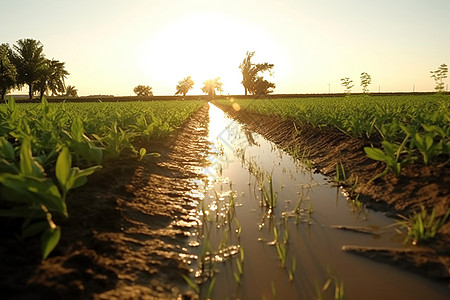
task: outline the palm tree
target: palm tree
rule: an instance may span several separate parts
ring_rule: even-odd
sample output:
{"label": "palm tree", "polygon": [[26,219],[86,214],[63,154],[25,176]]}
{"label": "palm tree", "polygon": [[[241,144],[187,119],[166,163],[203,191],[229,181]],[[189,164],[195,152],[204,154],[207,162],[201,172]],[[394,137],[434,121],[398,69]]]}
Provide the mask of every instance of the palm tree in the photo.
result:
{"label": "palm tree", "polygon": [[40,98],[41,100],[45,92],[50,91],[54,95],[61,94],[65,92],[65,78],[70,74],[65,68],[65,63],[54,59],[50,60],[46,59],[45,64],[40,70],[39,78],[36,83],[36,88],[34,89],[40,93]]}
{"label": "palm tree", "polygon": [[65,96],[70,97],[78,97],[77,92],[79,91],[74,87],[76,86],[69,85],[66,87],[66,91]]}
{"label": "palm tree", "polygon": [[47,81],[47,88],[51,91],[52,95],[55,95],[64,93],[66,88],[65,85],[65,80],[70,73],[65,69],[65,63],[57,60],[52,60],[48,63],[50,63],[51,74]]}
{"label": "palm tree", "polygon": [[179,81],[177,86],[176,87],[177,90],[176,91],[175,95],[182,94],[183,96],[184,97],[187,93],[189,90],[193,88],[194,82],[191,78],[191,76],[189,76],[180,81]]}
{"label": "palm tree", "polygon": [[220,77],[218,77],[214,79],[209,79],[204,82],[204,86],[202,87],[202,91],[207,94],[213,99],[215,98],[216,92],[223,92],[222,83],[218,80],[220,80]]}
{"label": "palm tree", "polygon": [[13,45],[14,52],[12,56],[14,65],[16,66],[17,72],[17,82],[19,85],[26,84],[29,86],[29,99],[32,99],[34,89],[34,85],[41,75],[43,71],[42,69],[45,68],[45,58],[43,52],[43,46],[40,41],[38,41],[31,39],[22,39],[17,41],[17,45]]}

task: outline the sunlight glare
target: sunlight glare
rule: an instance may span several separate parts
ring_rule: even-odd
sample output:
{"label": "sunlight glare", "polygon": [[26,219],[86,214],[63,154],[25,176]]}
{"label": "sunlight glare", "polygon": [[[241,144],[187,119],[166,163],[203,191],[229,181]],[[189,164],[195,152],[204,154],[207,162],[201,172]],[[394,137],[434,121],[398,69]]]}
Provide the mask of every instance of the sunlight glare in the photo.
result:
{"label": "sunlight glare", "polygon": [[[141,70],[141,76],[146,79],[173,87],[174,94],[176,84],[185,77],[191,76],[195,83],[193,90],[188,94],[202,94],[201,88],[205,80],[213,78],[220,77],[223,84],[224,94],[243,93],[241,84],[242,76],[238,67],[245,56],[246,51],[254,51],[258,48],[267,51],[276,43],[270,43],[270,38],[262,31],[232,16],[216,12],[205,11],[188,15],[162,28],[142,43],[136,56]],[[148,78],[154,69],[160,70],[157,78]],[[250,38],[246,31],[252,31]]]}

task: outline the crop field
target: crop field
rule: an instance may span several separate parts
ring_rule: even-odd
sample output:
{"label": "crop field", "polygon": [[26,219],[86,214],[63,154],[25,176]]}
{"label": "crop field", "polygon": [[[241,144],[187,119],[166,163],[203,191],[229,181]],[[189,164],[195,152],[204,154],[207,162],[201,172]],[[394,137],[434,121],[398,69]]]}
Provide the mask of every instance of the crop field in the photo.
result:
{"label": "crop field", "polygon": [[359,96],[328,98],[279,99],[275,101],[263,100],[237,100],[232,102],[223,100],[217,102],[246,110],[255,111],[263,114],[274,115],[300,122],[306,122],[317,128],[332,127],[354,138],[372,141],[373,145],[365,149],[368,156],[375,160],[383,161],[386,165],[386,171],[392,171],[397,177],[400,173],[402,166],[409,163],[418,162],[426,165],[435,164],[443,166],[448,164],[450,153],[450,96],[424,95],[420,96],[381,96],[377,97]]}
{"label": "crop field", "polygon": [[[427,283],[420,277],[408,278],[402,271],[386,269],[375,261],[361,263],[345,252],[380,249],[401,251],[419,244],[425,248],[438,238],[444,244],[430,261],[440,260],[437,278],[446,278],[444,259],[448,248],[439,235],[442,227],[447,226],[450,213],[447,190],[441,187],[447,178],[432,178],[438,174],[448,174],[450,155],[450,95],[355,96],[343,97],[215,100],[205,106],[205,100],[63,103],[17,103],[11,98],[0,106],[0,220],[8,230],[15,229],[11,236],[0,236],[1,241],[11,239],[40,258],[33,262],[38,274],[45,271],[42,266],[55,266],[54,275],[32,277],[42,285],[57,284],[60,294],[65,295],[72,281],[82,282],[79,294],[88,297],[116,290],[116,278],[141,278],[144,295],[150,289],[163,293],[150,295],[169,298],[183,294],[194,299],[220,298],[293,298],[344,299],[344,281],[346,299],[361,299],[369,287],[383,284],[384,276],[367,275],[357,279],[352,272],[385,274],[395,281],[399,289],[390,293],[396,296],[433,293],[438,296],[448,293],[446,287],[437,283]],[[300,138],[309,130],[319,136],[346,137],[336,142],[341,149],[364,156],[363,164],[350,167],[338,158],[329,164],[336,174],[316,174],[308,153],[297,144],[296,153],[292,153],[254,127],[271,130],[288,143]],[[360,189],[370,183],[376,196],[405,197],[420,208],[393,219],[379,212],[369,210],[359,197]],[[420,199],[395,189],[402,179],[407,190],[420,190],[423,177],[431,182],[430,189],[423,191]],[[89,291],[91,271],[100,278],[98,291]],[[368,166],[368,176],[354,177],[352,170]],[[386,292],[380,288],[373,297],[383,298]],[[330,152],[327,139],[319,152]],[[257,125],[251,123],[256,113],[262,117]],[[28,281],[31,275],[23,270],[21,280]],[[76,230],[90,232],[84,236],[73,234]],[[66,282],[65,272],[70,272],[74,279]],[[68,264],[72,269],[58,269],[59,264]],[[162,149],[161,154],[154,152],[153,143]],[[349,140],[358,142],[358,147],[350,148]],[[255,279],[264,288],[254,289]],[[436,201],[420,205],[432,196]],[[427,265],[416,267],[426,273]],[[128,297],[127,291],[121,291],[121,298]],[[417,253],[419,258],[431,252]],[[415,178],[410,177],[412,165]],[[119,164],[129,164],[129,170]],[[118,284],[130,284],[127,279]],[[83,204],[73,206],[74,200]],[[310,237],[321,237],[319,242]],[[13,269],[15,264],[4,264]]]}
{"label": "crop field", "polygon": [[59,224],[64,223],[69,217],[65,201],[69,190],[82,186],[90,175],[100,168],[102,163],[106,160],[117,158],[122,153],[141,159],[147,155],[158,155],[154,153],[148,153],[145,147],[135,149],[133,142],[142,141],[150,146],[153,139],[164,138],[179,127],[193,112],[203,106],[204,101],[185,101],[181,106],[179,101],[157,102],[95,103],[67,103],[49,104],[45,99],[39,104],[17,104],[11,97],[6,104],[0,106],[0,165],[1,203],[0,216],[7,217],[24,218],[21,228],[21,238],[26,238],[37,234],[41,234],[41,247],[42,257],[46,258],[58,243],[61,233]]}

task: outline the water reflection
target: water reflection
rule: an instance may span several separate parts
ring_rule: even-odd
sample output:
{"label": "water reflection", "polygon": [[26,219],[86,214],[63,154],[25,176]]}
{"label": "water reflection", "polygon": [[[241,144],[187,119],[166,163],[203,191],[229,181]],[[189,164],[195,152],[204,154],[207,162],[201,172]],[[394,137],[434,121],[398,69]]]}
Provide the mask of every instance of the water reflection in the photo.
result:
{"label": "water reflection", "polygon": [[[190,251],[195,259],[190,259],[193,272],[205,296],[210,288],[214,299],[238,298],[247,299],[313,299],[318,297],[316,286],[320,288],[328,281],[331,287],[322,293],[324,299],[333,298],[333,288],[344,282],[346,299],[377,299],[381,298],[410,299],[430,298],[440,299],[449,294],[445,287],[387,265],[380,264],[341,252],[342,245],[355,244],[367,246],[402,247],[401,239],[393,230],[384,231],[380,230],[393,222],[382,214],[368,211],[358,203],[348,200],[339,187],[333,186],[321,175],[315,174],[300,160],[291,157],[257,134],[244,129],[237,123],[226,117],[221,110],[214,106],[210,106],[210,126],[209,137],[211,148],[208,154],[209,166],[203,170],[206,179],[195,182],[197,191],[193,194],[199,199],[195,215],[197,224],[191,238]],[[371,230],[372,234],[360,234],[364,229]],[[335,227],[343,226],[349,230],[340,230]]]}

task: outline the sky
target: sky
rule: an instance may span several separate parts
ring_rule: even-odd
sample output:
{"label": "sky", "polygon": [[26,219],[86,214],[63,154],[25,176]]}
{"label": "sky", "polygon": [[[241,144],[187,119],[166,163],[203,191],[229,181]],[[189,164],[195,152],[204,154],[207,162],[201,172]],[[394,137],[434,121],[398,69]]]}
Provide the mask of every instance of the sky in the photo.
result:
{"label": "sky", "polygon": [[273,74],[264,73],[264,78],[276,84],[274,94],[344,92],[340,79],[348,76],[354,83],[353,93],[361,91],[360,74],[365,71],[373,77],[369,91],[434,91],[435,83],[429,74],[443,63],[450,65],[450,0],[444,0],[235,0],[79,0],[75,1],[61,0],[0,0],[0,43],[16,44],[19,39],[32,38],[43,43],[45,57],[65,62],[69,74],[65,84],[76,86],[79,95],[102,95],[131,96],[136,85],[150,85],[155,95],[174,95],[178,82],[191,75],[195,86],[188,94],[202,94],[201,89],[205,80],[220,77],[223,84],[224,95],[244,94],[239,66],[248,51],[255,51],[252,63],[274,63]]}

